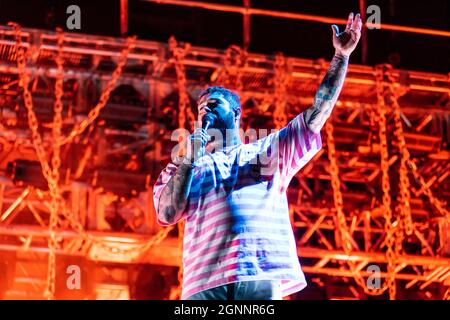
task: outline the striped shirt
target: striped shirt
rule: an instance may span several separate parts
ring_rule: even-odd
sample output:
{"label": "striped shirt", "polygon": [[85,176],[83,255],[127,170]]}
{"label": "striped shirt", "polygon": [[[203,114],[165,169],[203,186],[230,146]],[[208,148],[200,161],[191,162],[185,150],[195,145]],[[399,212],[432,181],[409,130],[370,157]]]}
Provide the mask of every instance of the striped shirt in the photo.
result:
{"label": "striped shirt", "polygon": [[[272,133],[252,143],[230,146],[205,155],[196,161],[193,173],[194,177],[186,208],[180,218],[186,221],[183,243],[183,261],[184,273],[181,299],[185,299],[198,292],[229,283],[241,281],[270,280],[281,280],[283,298],[306,287],[306,281],[298,258],[296,244],[290,221],[286,191],[291,179],[322,147],[321,136],[310,131],[305,124],[302,113],[280,130]],[[176,171],[178,164],[170,163],[161,173],[154,187],[154,204],[157,211],[161,191]],[[166,224],[158,219],[160,226]]]}

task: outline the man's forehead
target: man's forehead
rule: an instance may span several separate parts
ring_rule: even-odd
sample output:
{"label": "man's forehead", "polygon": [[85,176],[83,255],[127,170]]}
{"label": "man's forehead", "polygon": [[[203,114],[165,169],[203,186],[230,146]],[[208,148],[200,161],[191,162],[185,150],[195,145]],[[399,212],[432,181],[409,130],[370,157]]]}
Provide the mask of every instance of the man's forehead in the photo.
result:
{"label": "man's forehead", "polygon": [[200,105],[209,99],[224,99],[223,95],[221,93],[217,92],[212,92],[214,93],[210,93],[206,94],[200,98],[199,103]]}

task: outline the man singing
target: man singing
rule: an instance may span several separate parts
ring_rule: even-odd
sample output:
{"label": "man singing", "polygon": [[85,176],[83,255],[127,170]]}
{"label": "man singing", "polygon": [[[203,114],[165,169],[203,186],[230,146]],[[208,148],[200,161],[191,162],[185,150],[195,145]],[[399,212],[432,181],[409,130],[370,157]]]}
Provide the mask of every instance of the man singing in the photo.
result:
{"label": "man singing", "polygon": [[[296,244],[290,223],[286,190],[292,177],[319,151],[322,145],[320,131],[332,111],[343,85],[350,55],[357,45],[361,34],[362,22],[359,13],[355,16],[351,13],[344,31],[340,33],[336,25],[332,25],[335,54],[310,108],[298,115],[283,128],[252,143],[244,144],[239,133],[241,110],[239,98],[236,94],[222,87],[210,87],[201,93],[198,99],[198,121],[204,125],[189,136],[186,154],[173,160],[161,173],[154,187],[154,202],[159,224],[164,226],[174,224],[182,219],[186,220],[183,244],[183,257],[184,275],[181,299],[196,300],[279,300],[304,288],[307,284],[298,259]],[[212,131],[217,132],[213,140],[208,133]]]}

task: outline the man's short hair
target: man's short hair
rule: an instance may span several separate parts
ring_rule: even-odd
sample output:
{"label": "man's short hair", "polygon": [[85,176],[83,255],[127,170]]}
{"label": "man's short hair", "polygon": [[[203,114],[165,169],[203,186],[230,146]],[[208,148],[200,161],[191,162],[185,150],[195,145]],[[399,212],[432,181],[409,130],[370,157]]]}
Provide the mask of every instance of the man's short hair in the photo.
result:
{"label": "man's short hair", "polygon": [[235,115],[239,112],[240,114],[241,110],[241,107],[239,95],[230,90],[220,86],[211,86],[204,90],[200,92],[200,93],[197,100],[198,102],[205,94],[219,93],[228,101]]}

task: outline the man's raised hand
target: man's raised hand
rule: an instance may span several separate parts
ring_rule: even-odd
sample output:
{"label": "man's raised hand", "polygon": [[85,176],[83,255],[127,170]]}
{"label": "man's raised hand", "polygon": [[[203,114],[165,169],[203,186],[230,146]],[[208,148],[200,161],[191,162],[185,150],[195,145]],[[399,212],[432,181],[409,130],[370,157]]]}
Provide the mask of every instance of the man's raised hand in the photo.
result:
{"label": "man's raised hand", "polygon": [[333,45],[336,51],[336,53],[346,57],[349,57],[356,47],[358,43],[361,36],[362,21],[359,13],[355,17],[353,13],[350,13],[348,19],[346,27],[343,32],[339,32],[339,29],[337,25],[332,25],[333,35]]}

